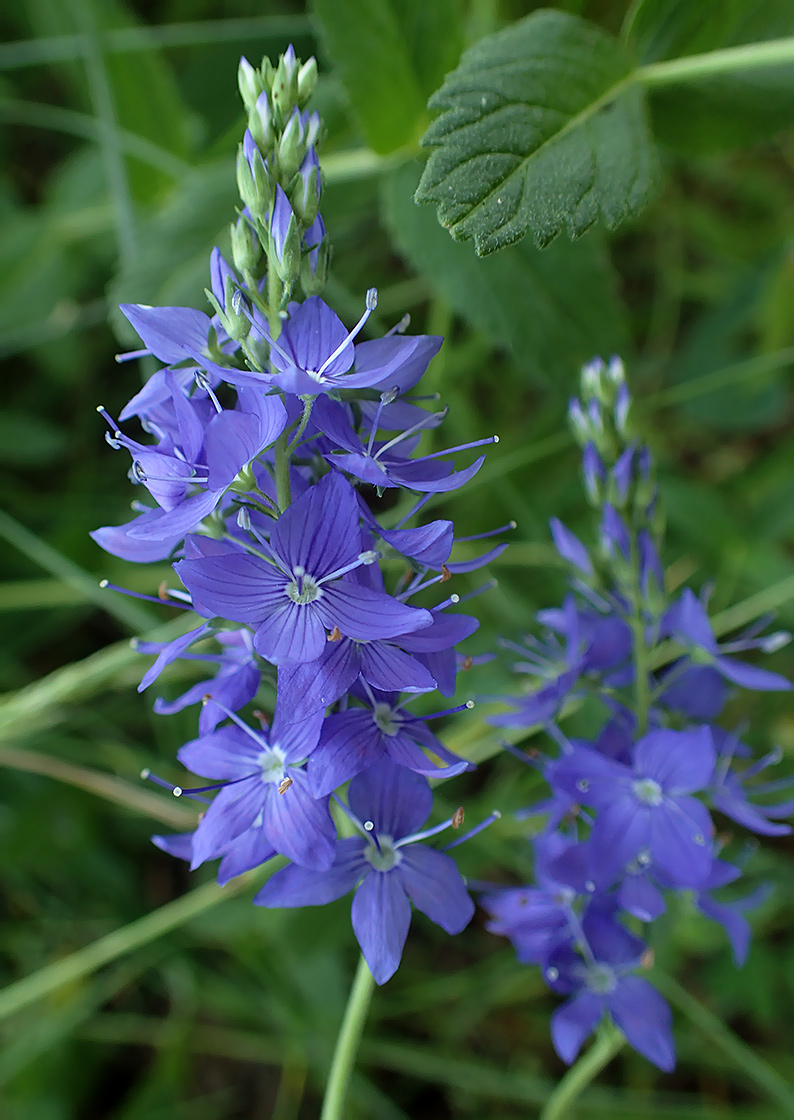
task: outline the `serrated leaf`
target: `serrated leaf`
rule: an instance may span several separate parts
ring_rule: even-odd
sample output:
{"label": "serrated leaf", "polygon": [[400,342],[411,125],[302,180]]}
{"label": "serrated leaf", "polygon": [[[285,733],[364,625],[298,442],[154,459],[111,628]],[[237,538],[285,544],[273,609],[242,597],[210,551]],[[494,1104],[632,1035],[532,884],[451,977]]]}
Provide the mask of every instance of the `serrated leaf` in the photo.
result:
{"label": "serrated leaf", "polygon": [[377,152],[385,154],[416,142],[427,121],[426,100],[444,74],[457,60],[461,48],[462,0],[344,0],[313,0],[313,11],[320,25],[323,42],[337,70],[368,143]]}
{"label": "serrated leaf", "polygon": [[509,350],[518,369],[531,379],[560,387],[565,394],[573,388],[580,364],[598,354],[608,355],[625,349],[627,333],[624,312],[617,294],[615,278],[601,237],[594,233],[574,243],[562,239],[542,252],[528,239],[489,259],[477,259],[465,245],[455,243],[442,231],[431,210],[413,205],[412,198],[418,172],[415,166],[405,165],[384,180],[383,194],[384,212],[395,245],[403,256],[464,319],[488,336],[496,347]]}
{"label": "serrated leaf", "polygon": [[519,240],[529,229],[539,245],[545,246],[564,229],[575,239],[602,218],[610,229],[640,209],[654,188],[655,154],[647,126],[643,90],[632,83],[633,61],[616,40],[583,20],[561,11],[538,11],[470,48],[430,101],[430,107],[442,110],[421,141],[433,149],[415,197],[418,202],[437,202],[439,220],[457,240],[474,239],[477,254],[484,255]]}

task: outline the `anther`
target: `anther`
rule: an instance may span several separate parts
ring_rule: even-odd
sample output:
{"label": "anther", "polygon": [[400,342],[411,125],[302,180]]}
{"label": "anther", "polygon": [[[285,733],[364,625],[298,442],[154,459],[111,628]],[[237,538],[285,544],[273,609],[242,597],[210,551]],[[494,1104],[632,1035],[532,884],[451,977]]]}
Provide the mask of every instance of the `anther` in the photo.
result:
{"label": "anther", "polygon": [[287,775],[281,782],[278,787],[278,792],[281,796],[288,790],[293,783],[293,778]]}
{"label": "anther", "polygon": [[650,969],[654,966],[655,958],[654,950],[649,946],[642,955],[640,959],[640,967],[644,969]]}
{"label": "anther", "polygon": [[149,768],[143,768],[140,772],[140,780],[148,780],[150,776],[151,772]]}
{"label": "anther", "polygon": [[212,700],[212,694],[208,693],[203,695],[201,701],[203,706]]}
{"label": "anther", "polygon": [[447,582],[452,576],[452,574],[446,565],[447,564],[442,564],[441,569],[442,574],[441,577],[441,582]]}
{"label": "anther", "polygon": [[470,655],[466,655],[462,663],[461,667],[462,671],[469,671],[473,666],[473,657]]}
{"label": "anther", "polygon": [[167,581],[163,580],[160,584],[158,588],[158,596],[161,600],[166,601],[169,599],[168,587],[167,586]]}
{"label": "anther", "polygon": [[469,700],[465,703],[464,707],[470,710],[474,708],[475,704],[474,700]]}
{"label": "anther", "polygon": [[460,595],[454,592],[450,597],[450,603],[454,605],[460,602]]}
{"label": "anther", "polygon": [[109,581],[105,578],[103,578],[99,583],[99,587],[102,589],[106,589],[109,585]]}
{"label": "anther", "polygon": [[378,300],[378,290],[375,288],[370,288],[366,294],[366,309],[369,311],[373,311],[377,308]]}
{"label": "anther", "polygon": [[181,797],[183,793],[182,787],[178,786],[174,786],[172,793],[175,798]]}
{"label": "anther", "polygon": [[458,829],[463,824],[465,815],[464,807],[460,806],[455,811],[452,817],[452,829]]}
{"label": "anther", "polygon": [[336,642],[342,639],[343,636],[338,626],[334,626],[333,630],[331,632],[327,637],[327,641],[332,642]]}
{"label": "anther", "polygon": [[363,826],[366,832],[371,832],[374,830],[374,822],[370,820],[363,822]]}

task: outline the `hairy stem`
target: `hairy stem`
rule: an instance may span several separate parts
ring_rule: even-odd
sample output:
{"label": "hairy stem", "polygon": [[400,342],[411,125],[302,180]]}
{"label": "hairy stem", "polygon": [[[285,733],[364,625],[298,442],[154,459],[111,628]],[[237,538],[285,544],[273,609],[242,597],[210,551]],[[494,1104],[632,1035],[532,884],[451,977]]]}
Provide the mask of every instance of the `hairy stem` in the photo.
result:
{"label": "hairy stem", "polygon": [[[291,503],[291,490],[289,472],[289,457],[288,436],[285,429],[276,440],[274,446],[274,466],[277,504],[280,512],[284,512]],[[283,296],[283,285],[274,264],[272,253],[268,253],[267,283],[268,291],[268,320],[271,336],[274,340],[278,338],[281,328],[280,309]]]}
{"label": "hairy stem", "polygon": [[321,1114],[321,1120],[342,1120],[344,1113],[344,1105],[374,987],[374,981],[363,955],[359,961],[334,1052]]}
{"label": "hairy stem", "polygon": [[604,1023],[600,1029],[595,1041],[588,1051],[575,1062],[561,1080],[549,1098],[540,1115],[540,1120],[559,1120],[569,1115],[569,1109],[582,1092],[611,1060],[624,1044],[625,1040],[621,1032],[611,1023]]}
{"label": "hairy stem", "polygon": [[745,70],[794,63],[794,37],[783,38],[721,49],[687,57],[657,62],[640,67],[635,76],[643,85],[652,87],[678,83],[694,79]]}

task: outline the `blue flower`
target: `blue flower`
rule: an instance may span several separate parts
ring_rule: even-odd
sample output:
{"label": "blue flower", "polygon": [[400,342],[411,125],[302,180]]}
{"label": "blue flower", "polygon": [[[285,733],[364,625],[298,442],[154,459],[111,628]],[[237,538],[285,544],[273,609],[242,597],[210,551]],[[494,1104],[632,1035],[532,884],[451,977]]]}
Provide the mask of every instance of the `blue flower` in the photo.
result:
{"label": "blue flower", "polygon": [[337,841],[335,861],[328,871],[315,871],[293,865],[275,873],[255,898],[255,904],[271,907],[296,907],[327,904],[355,889],[352,910],[353,929],[372,974],[378,984],[384,984],[398,968],[411,919],[411,904],[452,935],[461,931],[470,921],[475,908],[453,858],[420,842],[428,833],[418,833],[432,810],[432,795],[426,779],[385,759],[351,781],[348,805],[362,835]]}
{"label": "blue flower", "polygon": [[641,964],[646,948],[644,943],[595,906],[590,906],[582,922],[582,939],[579,953],[570,945],[560,947],[551,953],[544,968],[544,976],[554,991],[573,996],[553,1013],[551,1023],[553,1045],[560,1057],[569,1064],[574,1061],[584,1041],[606,1014],[610,1015],[631,1046],[664,1071],[670,1072],[675,1066],[675,1049],[671,1031],[672,1018],[669,1006],[648,981],[632,974]]}
{"label": "blue flower", "polygon": [[329,630],[356,639],[390,638],[432,624],[430,612],[414,608],[344,577],[358,566],[374,562],[377,553],[362,553],[358,503],[353,490],[338,474],[331,473],[309,489],[282,514],[271,530],[268,560],[241,551],[181,561],[174,566],[199,612],[245,623],[255,628],[254,643],[257,652],[274,664],[287,661],[314,661],[323,653]]}
{"label": "blue flower", "polygon": [[563,791],[598,810],[591,836],[592,847],[605,874],[617,875],[630,862],[645,852],[669,881],[680,887],[702,885],[711,870],[711,841],[714,829],[709,813],[702,803],[690,795],[707,787],[711,779],[716,759],[712,737],[707,727],[691,731],[653,730],[636,743],[632,767],[615,762],[590,749],[579,746],[552,766],[548,780]]}
{"label": "blue flower", "polygon": [[187,743],[178,751],[178,758],[191,772],[223,783],[199,824],[192,840],[192,868],[227,851],[232,843],[252,829],[268,850],[272,849],[303,865],[316,868],[328,868],[333,861],[335,832],[326,799],[315,799],[309,788],[304,762],[316,747],[322,724],[322,714],[304,722],[285,725],[277,713],[270,731],[257,732],[239,721]]}

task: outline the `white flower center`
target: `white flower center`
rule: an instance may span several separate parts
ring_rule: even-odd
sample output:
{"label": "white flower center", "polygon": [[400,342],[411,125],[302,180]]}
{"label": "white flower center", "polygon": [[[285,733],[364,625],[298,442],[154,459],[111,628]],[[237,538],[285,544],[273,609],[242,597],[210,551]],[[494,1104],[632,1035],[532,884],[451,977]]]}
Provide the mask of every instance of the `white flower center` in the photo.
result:
{"label": "white flower center", "polygon": [[632,789],[638,800],[650,806],[656,806],[660,805],[663,799],[663,794],[661,786],[656,781],[647,778],[633,782]]}
{"label": "white flower center", "polygon": [[261,752],[258,759],[262,783],[280,785],[286,776],[286,766],[284,753],[279,747],[271,747]]}
{"label": "white flower center", "polygon": [[375,871],[388,872],[402,861],[402,853],[394,847],[394,842],[391,836],[378,834],[378,840],[380,851],[373,841],[367,845],[364,855]]}
{"label": "white flower center", "polygon": [[304,573],[302,569],[296,568],[294,572],[296,578],[285,586],[285,593],[296,605],[305,605],[315,601],[323,595],[322,590],[313,577]]}
{"label": "white flower center", "polygon": [[586,975],[587,979],[587,986],[591,992],[601,995],[605,995],[614,991],[617,985],[617,980],[614,971],[607,965],[598,963],[588,967]]}
{"label": "white flower center", "polygon": [[401,721],[388,703],[376,703],[373,708],[373,717],[376,724],[379,729],[384,735],[393,736],[397,734]]}

